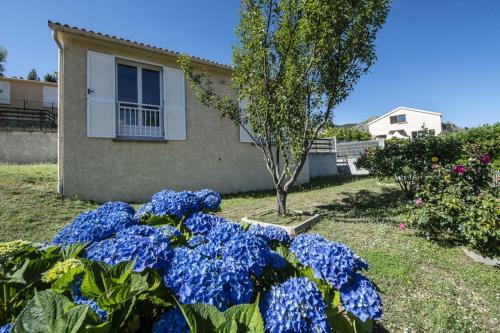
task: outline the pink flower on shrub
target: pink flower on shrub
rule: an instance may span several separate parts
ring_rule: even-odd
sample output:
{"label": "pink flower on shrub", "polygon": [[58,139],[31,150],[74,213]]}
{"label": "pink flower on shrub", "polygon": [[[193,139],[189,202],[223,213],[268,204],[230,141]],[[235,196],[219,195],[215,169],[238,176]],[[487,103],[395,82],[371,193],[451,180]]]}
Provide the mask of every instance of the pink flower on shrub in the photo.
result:
{"label": "pink flower on shrub", "polygon": [[431,165],[431,168],[433,171],[438,169],[440,166],[440,165],[435,163]]}
{"label": "pink flower on shrub", "polygon": [[460,164],[457,165],[456,165],[452,168],[452,172],[455,174],[461,175],[465,173],[467,170],[465,166]]}
{"label": "pink flower on shrub", "polygon": [[490,164],[492,160],[490,156],[487,154],[482,154],[480,157],[480,162],[485,165],[486,165]]}
{"label": "pink flower on shrub", "polygon": [[399,230],[405,230],[406,226],[405,223],[400,223],[398,226]]}
{"label": "pink flower on shrub", "polygon": [[423,206],[424,202],[425,201],[421,198],[416,198],[414,202],[417,207],[419,207]]}

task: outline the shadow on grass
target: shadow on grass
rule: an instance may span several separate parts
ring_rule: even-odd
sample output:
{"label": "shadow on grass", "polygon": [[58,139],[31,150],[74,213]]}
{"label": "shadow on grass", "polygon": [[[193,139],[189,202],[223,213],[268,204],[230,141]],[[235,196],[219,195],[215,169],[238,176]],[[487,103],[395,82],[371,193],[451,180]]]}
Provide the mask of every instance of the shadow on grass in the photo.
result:
{"label": "shadow on grass", "polygon": [[320,212],[325,216],[330,218],[354,223],[359,222],[364,223],[368,222],[375,223],[394,223],[399,222],[401,216],[404,212],[407,201],[404,199],[400,190],[395,188],[389,188],[385,187],[379,192],[371,191],[362,189],[356,192],[341,192],[340,194],[345,197],[339,201],[335,201],[331,203],[317,206]]}
{"label": "shadow on grass", "polygon": [[[311,179],[309,183],[305,184],[295,185],[289,193],[306,192],[319,189],[331,187],[353,182],[362,179],[368,178],[371,176],[365,176],[357,175],[359,176],[349,175],[337,175],[333,176],[323,177]],[[222,195],[223,198],[247,198],[245,197],[260,198],[273,196],[277,195],[275,190],[264,190],[262,191],[258,191],[242,192],[227,194]]]}

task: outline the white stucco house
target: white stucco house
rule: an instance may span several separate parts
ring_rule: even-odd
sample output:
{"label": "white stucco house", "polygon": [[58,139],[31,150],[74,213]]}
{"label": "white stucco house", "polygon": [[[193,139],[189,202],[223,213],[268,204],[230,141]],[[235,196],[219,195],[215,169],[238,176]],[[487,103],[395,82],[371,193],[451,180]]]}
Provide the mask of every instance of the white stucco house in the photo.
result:
{"label": "white stucco house", "polygon": [[442,113],[440,113],[406,107],[399,107],[371,121],[367,124],[368,130],[374,139],[407,138],[417,138],[422,132],[423,127],[427,129],[431,135],[438,135],[442,133],[441,122]]}

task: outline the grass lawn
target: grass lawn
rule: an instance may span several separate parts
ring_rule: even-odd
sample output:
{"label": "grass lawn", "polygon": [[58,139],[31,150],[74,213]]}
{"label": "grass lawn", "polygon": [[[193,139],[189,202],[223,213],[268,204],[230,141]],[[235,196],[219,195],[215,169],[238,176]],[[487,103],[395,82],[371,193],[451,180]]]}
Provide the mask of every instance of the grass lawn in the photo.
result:
{"label": "grass lawn", "polygon": [[[343,242],[368,261],[371,270],[366,274],[378,285],[384,302],[384,316],[378,331],[403,332],[500,332],[500,277],[498,269],[474,263],[457,248],[440,246],[417,236],[410,230],[401,231],[395,226],[401,221],[402,207],[399,190],[392,184],[381,182],[372,178],[349,178],[337,177],[318,180],[297,190],[289,196],[288,205],[294,209],[310,209],[313,205],[323,213],[323,219],[310,230],[333,240]],[[56,192],[56,165],[10,166],[0,164],[0,241],[22,238],[27,240],[48,241],[60,227],[68,223],[76,214],[98,206],[93,203],[71,199],[61,199]],[[221,215],[234,219],[274,207],[275,199],[272,192],[227,197],[223,202]]]}

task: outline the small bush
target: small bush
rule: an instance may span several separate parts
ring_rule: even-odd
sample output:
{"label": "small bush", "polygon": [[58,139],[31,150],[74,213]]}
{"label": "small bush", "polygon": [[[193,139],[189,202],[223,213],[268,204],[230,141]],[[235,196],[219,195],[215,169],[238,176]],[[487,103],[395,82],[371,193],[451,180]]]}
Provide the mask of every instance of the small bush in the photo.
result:
{"label": "small bush", "polygon": [[489,125],[484,125],[468,129],[465,131],[457,132],[447,135],[447,137],[456,140],[462,146],[463,152],[462,157],[465,159],[472,157],[473,158],[479,158],[478,153],[487,154],[491,157],[493,166],[496,170],[500,170],[500,123]]}
{"label": "small bush", "polygon": [[408,217],[409,221],[420,230],[422,234],[428,238],[445,240],[466,244],[483,252],[498,255],[498,249],[500,238],[500,202],[498,194],[498,188],[494,185],[491,177],[492,173],[491,166],[486,154],[482,159],[472,159],[460,164],[452,164],[444,166],[435,165],[434,170],[427,173],[423,185],[418,192],[412,209]]}
{"label": "small bush", "polygon": [[428,135],[415,140],[411,140],[395,139],[387,140],[384,148],[379,147],[368,149],[365,152],[355,163],[356,167],[366,169],[373,175],[383,178],[391,178],[395,180],[407,198],[413,198],[416,192],[424,182],[425,175],[432,170],[432,166],[438,162],[447,164],[454,162],[461,157],[461,148],[459,143],[453,138],[445,138],[432,136]]}

